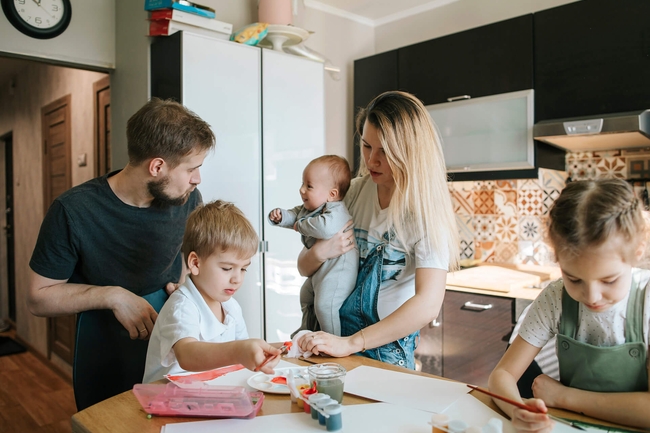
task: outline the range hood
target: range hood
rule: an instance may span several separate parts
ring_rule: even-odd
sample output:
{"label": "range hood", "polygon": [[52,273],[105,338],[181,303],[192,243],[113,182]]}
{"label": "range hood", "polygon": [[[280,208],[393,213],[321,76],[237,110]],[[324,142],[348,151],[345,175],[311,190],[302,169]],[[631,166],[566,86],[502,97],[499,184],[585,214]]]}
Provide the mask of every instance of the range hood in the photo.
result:
{"label": "range hood", "polygon": [[639,111],[597,116],[542,121],[534,125],[533,134],[535,139],[569,151],[601,151],[618,149],[650,147],[650,110]]}

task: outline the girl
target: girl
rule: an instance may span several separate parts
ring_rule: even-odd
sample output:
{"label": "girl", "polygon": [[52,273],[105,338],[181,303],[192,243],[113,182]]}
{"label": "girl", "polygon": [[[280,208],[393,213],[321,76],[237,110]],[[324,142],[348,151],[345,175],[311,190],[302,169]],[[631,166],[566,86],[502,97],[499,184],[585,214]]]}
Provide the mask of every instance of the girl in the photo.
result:
{"label": "girl", "polygon": [[354,232],[343,230],[329,240],[318,241],[311,249],[303,249],[297,264],[303,275],[311,275],[328,259],[339,256],[358,245],[360,258],[359,272],[355,288],[340,309],[341,337],[322,332],[307,333],[297,341],[301,349],[339,357],[358,352],[365,356],[414,369],[414,353],[420,329],[437,317],[444,297],[447,270],[458,266],[458,246],[456,225],[446,181],[446,172],[440,138],[427,111],[418,99],[407,93],[391,91],[377,97],[357,115],[357,131],[361,140],[362,163],[359,176],[354,180],[344,200],[354,220]]}
{"label": "girl", "polygon": [[[536,355],[549,339],[557,335],[557,352],[560,368],[560,382],[542,374],[534,380],[532,388],[534,397],[525,403],[546,413],[546,407],[558,407],[613,422],[643,428],[650,427],[647,355],[650,308],[648,304],[650,271],[634,268],[645,256],[647,226],[641,206],[627,182],[617,179],[606,180],[573,182],[568,184],[552,207],[549,217],[548,239],[555,251],[557,261],[562,271],[563,278],[549,285],[534,302],[522,325],[518,335],[490,376],[489,387],[495,393],[521,401],[516,383]],[[548,432],[553,428],[553,422],[543,413],[535,413],[516,408],[501,401],[494,400],[512,419],[513,425],[518,431]]]}

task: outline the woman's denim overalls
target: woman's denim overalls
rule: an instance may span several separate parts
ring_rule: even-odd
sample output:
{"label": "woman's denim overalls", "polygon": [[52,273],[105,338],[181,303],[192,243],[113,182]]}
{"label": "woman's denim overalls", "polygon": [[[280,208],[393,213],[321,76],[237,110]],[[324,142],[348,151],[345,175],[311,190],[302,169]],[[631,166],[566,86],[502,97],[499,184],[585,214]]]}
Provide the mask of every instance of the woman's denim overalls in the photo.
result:
{"label": "woman's denim overalls", "polygon": [[[380,320],[377,310],[378,296],[382,281],[382,269],[384,261],[384,251],[390,240],[390,235],[386,232],[383,236],[383,242],[376,245],[370,250],[365,258],[360,260],[360,265],[355,288],[343,304],[339,311],[341,323],[341,336],[350,336]],[[419,330],[398,340],[376,348],[367,350],[357,354],[384,362],[415,369],[414,352],[419,340]]]}

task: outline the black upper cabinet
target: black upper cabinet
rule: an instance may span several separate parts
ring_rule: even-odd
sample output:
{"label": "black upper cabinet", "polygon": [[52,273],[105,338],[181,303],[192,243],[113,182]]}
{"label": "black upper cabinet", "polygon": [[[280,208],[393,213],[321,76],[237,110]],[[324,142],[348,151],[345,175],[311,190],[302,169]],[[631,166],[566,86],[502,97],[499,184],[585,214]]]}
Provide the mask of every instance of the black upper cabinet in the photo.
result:
{"label": "black upper cabinet", "polygon": [[623,112],[650,108],[650,0],[584,0],[534,13],[535,105],[536,121],[562,118]]}
{"label": "black upper cabinet", "polygon": [[414,94],[427,105],[445,102],[450,98],[467,95],[473,98],[517,91],[533,88],[533,16],[530,14],[438,38],[399,49],[398,66],[400,88]]}
{"label": "black upper cabinet", "polygon": [[397,50],[390,51],[364,58],[354,61],[354,94],[355,114],[359,108],[364,108],[376,96],[386,91],[394,90],[398,90],[399,84],[398,80],[397,57]]}
{"label": "black upper cabinet", "polygon": [[[398,90],[397,50],[390,51],[357,60],[354,61],[354,118],[356,119],[357,112],[361,108],[365,108],[372,99],[378,95],[386,91]],[[353,173],[357,172],[359,165],[359,153],[355,148],[353,164]],[[355,136],[354,141],[356,147],[358,144],[358,137]]]}

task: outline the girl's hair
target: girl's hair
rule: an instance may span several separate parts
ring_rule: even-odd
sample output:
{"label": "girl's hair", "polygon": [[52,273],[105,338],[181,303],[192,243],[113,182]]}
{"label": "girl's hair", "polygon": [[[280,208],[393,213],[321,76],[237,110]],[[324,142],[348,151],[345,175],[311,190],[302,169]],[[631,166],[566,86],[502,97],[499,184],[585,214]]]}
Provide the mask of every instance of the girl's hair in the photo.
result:
{"label": "girl's hair", "polygon": [[626,181],[619,179],[594,180],[576,181],[568,183],[549,211],[548,239],[556,254],[565,254],[578,255],[587,248],[599,246],[612,236],[618,235],[623,237],[630,250],[624,254],[628,263],[634,263],[634,255],[641,242],[645,241],[647,228],[645,215],[641,205],[632,188]]}
{"label": "girl's hair", "polygon": [[232,203],[220,200],[216,200],[196,208],[189,216],[184,233],[182,250],[186,261],[192,250],[201,258],[206,258],[214,253],[232,250],[236,251],[239,257],[243,259],[252,257],[258,251],[259,243],[258,235],[249,221],[240,210]]}
{"label": "girl's hair", "polygon": [[324,164],[328,166],[329,172],[333,179],[335,185],[339,192],[339,199],[343,200],[349,188],[351,180],[351,171],[347,159],[337,155],[324,155],[310,161],[309,166],[313,164]]}
{"label": "girl's hair", "polygon": [[173,168],[180,164],[183,158],[195,150],[212,150],[215,145],[215,137],[208,123],[181,104],[170,99],[164,100],[157,98],[152,98],[128,120],[126,130],[129,161],[130,165],[137,165],[151,158],[162,158]]}
{"label": "girl's hair", "polygon": [[[389,226],[393,227],[398,240],[403,243],[410,233],[428,241],[428,247],[435,251],[449,251],[450,270],[457,270],[459,262],[459,243],[455,217],[452,208],[450,195],[446,182],[446,170],[440,136],[429,114],[421,102],[411,94],[397,91],[390,91],[377,96],[365,109],[361,109],[356,118],[356,130],[360,139],[362,135],[365,122],[372,124],[376,129],[394,178],[395,189],[389,205],[388,220]],[[363,176],[369,173],[362,157],[358,175]]]}

